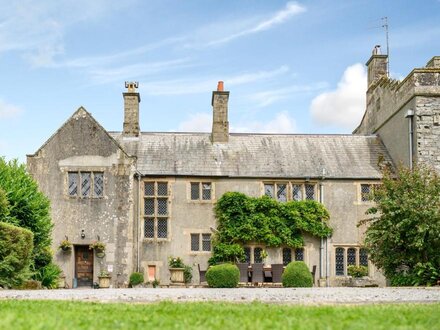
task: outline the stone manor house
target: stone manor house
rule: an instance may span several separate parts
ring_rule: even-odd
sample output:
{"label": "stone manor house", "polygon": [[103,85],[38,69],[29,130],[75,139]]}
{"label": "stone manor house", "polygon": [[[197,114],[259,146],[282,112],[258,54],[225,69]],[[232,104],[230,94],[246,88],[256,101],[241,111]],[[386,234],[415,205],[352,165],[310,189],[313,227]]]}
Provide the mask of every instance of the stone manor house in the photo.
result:
{"label": "stone manor house", "polygon": [[[268,195],[280,201],[310,199],[323,203],[330,213],[330,224],[335,233],[326,240],[306,236],[304,248],[294,250],[287,247],[267,248],[256,242],[245,247],[248,262],[262,262],[261,249],[267,249],[266,263],[287,263],[293,260],[304,260],[310,269],[317,267],[315,285],[338,286],[347,277],[347,265],[366,265],[369,269],[369,276],[384,286],[385,279],[369,260],[367,252],[362,246],[365,227],[357,225],[371,204],[367,196],[373,184],[379,184],[381,176],[380,162],[410,166],[415,162],[427,162],[440,171],[440,57],[433,57],[425,67],[415,69],[402,81],[390,79],[387,74],[387,56],[374,53],[368,61],[368,83],[366,111],[360,124],[352,134],[329,135],[285,134],[242,134],[229,132],[228,111],[229,92],[223,90],[223,82],[212,94],[213,121],[211,133],[141,132],[139,122],[139,105],[141,100],[136,83],[126,83],[127,90],[123,93],[124,105],[123,132],[108,132],[82,106],[33,154],[27,157],[28,170],[51,201],[51,213],[54,224],[53,247],[56,262],[62,267],[69,286],[91,285],[102,270],[110,271],[113,287],[126,286],[131,272],[142,271],[147,281],[158,279],[162,285],[169,283],[168,256],[182,257],[185,263],[193,266],[193,282],[198,283],[197,263],[205,270],[211,253],[211,238],[217,226],[212,207],[225,192],[236,191],[252,196]],[[65,237],[74,244],[69,254],[56,248]],[[89,244],[99,240],[106,244],[105,254],[89,249]]]}

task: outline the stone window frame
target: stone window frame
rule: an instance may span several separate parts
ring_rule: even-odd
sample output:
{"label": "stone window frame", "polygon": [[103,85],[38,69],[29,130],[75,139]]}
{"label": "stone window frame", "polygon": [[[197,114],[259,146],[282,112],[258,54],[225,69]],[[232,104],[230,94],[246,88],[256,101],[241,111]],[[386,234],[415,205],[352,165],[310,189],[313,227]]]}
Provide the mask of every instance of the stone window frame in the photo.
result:
{"label": "stone window frame", "polygon": [[[213,236],[212,233],[205,230],[201,231],[196,231],[192,230],[189,235],[189,252],[191,255],[208,254],[208,255],[212,253],[212,240]],[[210,237],[210,250],[204,250],[203,247],[203,235],[209,235]],[[197,250],[193,250],[192,247],[192,236],[194,235],[198,235],[199,239],[199,249]]]}
{"label": "stone window frame", "polygon": [[356,192],[357,196],[356,200],[356,204],[365,205],[369,205],[374,204],[374,201],[369,199],[368,200],[364,199],[364,194],[362,191],[362,186],[366,185],[370,186],[370,190],[371,192],[371,187],[378,186],[382,184],[381,181],[377,180],[375,181],[363,181],[355,183],[356,185]]}
{"label": "stone window frame", "polygon": [[[306,250],[305,246],[298,248],[292,248],[284,246],[285,247],[281,247],[281,254],[282,262],[284,266],[287,266],[284,261],[284,250],[290,250],[291,258],[291,262],[294,261],[306,261]],[[299,250],[302,249],[303,259],[301,260],[297,259],[297,253],[296,255],[297,250]]]}
{"label": "stone window frame", "polygon": [[[141,218],[143,219],[141,227],[142,238],[144,242],[165,241],[171,241],[171,228],[170,221],[172,216],[171,212],[172,188],[171,181],[167,178],[148,178],[142,180],[142,184],[140,185],[141,203]],[[157,214],[157,199],[164,199],[165,197],[167,200],[167,215],[161,215]],[[158,219],[166,219],[167,223],[167,237],[158,237]],[[154,219],[154,237],[145,237],[145,228],[147,219]],[[145,214],[145,199],[154,199],[154,209],[155,207],[154,215],[149,215]],[[154,183],[154,195],[145,195],[145,183]],[[167,195],[158,195],[158,183],[167,183]]]}
{"label": "stone window frame", "polygon": [[[107,189],[105,188],[107,184],[107,176],[106,172],[103,168],[99,167],[100,168],[94,167],[87,168],[80,168],[82,169],[75,168],[61,169],[65,172],[64,187],[64,194],[67,198],[72,199],[81,199],[100,200],[106,198]],[[91,173],[91,189],[90,187],[91,193],[87,196],[83,196],[81,193],[81,173]],[[69,190],[69,173],[74,173],[78,175],[79,181],[78,180],[77,195],[70,195]],[[98,196],[94,195],[94,188],[95,173],[101,173],[103,181],[102,186],[103,190],[102,195]]]}
{"label": "stone window frame", "polygon": [[[364,246],[357,244],[338,244],[333,246],[333,254],[332,261],[333,263],[332,268],[332,272],[335,277],[344,277],[348,276],[347,269],[349,265],[348,260],[348,249],[355,249],[355,262],[353,265],[357,266],[361,265],[361,258],[360,254],[361,250],[366,250]],[[337,249],[344,249],[343,259],[344,257],[343,264],[343,274],[336,274],[336,253]],[[370,275],[371,269],[370,260],[369,255],[367,250],[367,263],[368,272]]]}
{"label": "stone window frame", "polygon": [[[299,200],[312,200],[319,201],[319,196],[318,181],[304,180],[264,180],[261,184],[261,196],[266,195],[266,185],[274,185],[274,194],[273,198],[279,201],[277,196],[278,190],[278,186],[285,184],[287,185],[286,189],[287,191],[286,195],[288,196],[286,201]],[[306,186],[311,184],[314,188],[314,199],[306,199]],[[293,192],[293,187],[296,185],[301,186],[301,199],[294,199]]]}
{"label": "stone window frame", "polygon": [[264,245],[258,244],[245,244],[247,245],[243,245],[243,249],[249,248],[250,249],[250,253],[249,264],[253,264],[255,260],[255,249],[258,249],[256,248],[263,250],[261,251],[266,250],[266,247]]}
{"label": "stone window frame", "polygon": [[[187,198],[188,202],[193,203],[205,203],[210,204],[214,202],[215,202],[215,183],[211,180],[189,180],[187,183]],[[203,199],[203,184],[210,184],[211,186],[211,198],[209,199]],[[199,186],[199,198],[197,199],[192,199],[191,189],[193,184],[198,184]]]}

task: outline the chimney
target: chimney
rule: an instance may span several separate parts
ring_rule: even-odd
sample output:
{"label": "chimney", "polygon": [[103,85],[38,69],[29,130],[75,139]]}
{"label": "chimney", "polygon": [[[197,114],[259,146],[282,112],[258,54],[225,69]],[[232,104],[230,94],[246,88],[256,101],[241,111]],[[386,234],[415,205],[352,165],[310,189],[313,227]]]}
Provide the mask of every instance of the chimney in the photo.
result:
{"label": "chimney", "polygon": [[380,78],[384,77],[388,77],[388,55],[381,55],[380,45],[376,45],[372,51],[372,55],[366,64],[368,68],[368,88],[375,82],[379,80]]}
{"label": "chimney", "polygon": [[229,91],[224,91],[224,86],[223,81],[218,81],[217,91],[213,91],[212,97],[213,115],[213,123],[211,139],[213,143],[227,143],[229,139],[229,132],[228,111],[228,107]]}
{"label": "chimney", "polygon": [[138,137],[140,132],[139,123],[139,111],[140,95],[136,90],[138,87],[138,82],[125,82],[125,87],[127,88],[127,92],[123,93],[124,101],[124,115],[123,132],[123,136],[128,137]]}

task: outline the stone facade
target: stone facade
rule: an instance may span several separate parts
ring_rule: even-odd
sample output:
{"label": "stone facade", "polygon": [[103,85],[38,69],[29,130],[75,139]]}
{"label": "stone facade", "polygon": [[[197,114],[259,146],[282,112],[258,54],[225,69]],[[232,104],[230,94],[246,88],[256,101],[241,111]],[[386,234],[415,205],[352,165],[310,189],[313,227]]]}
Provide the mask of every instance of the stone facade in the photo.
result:
{"label": "stone facade", "polygon": [[[372,184],[379,184],[381,176],[380,162],[410,164],[410,160],[428,162],[440,169],[439,141],[440,127],[440,62],[438,57],[432,58],[427,68],[415,69],[401,82],[387,79],[387,56],[374,54],[368,63],[369,71],[366,112],[354,135],[229,134],[228,109],[229,92],[224,91],[222,82],[212,96],[213,124],[211,133],[142,133],[139,128],[139,95],[136,91],[137,83],[126,83],[128,90],[124,94],[124,120],[122,132],[107,132],[82,107],[34,154],[28,156],[28,169],[52,203],[52,217],[55,224],[53,242],[57,262],[63,269],[69,287],[77,284],[81,262],[89,255],[79,248],[99,239],[106,244],[105,256],[89,251],[94,263],[91,273],[95,282],[100,271],[105,270],[111,273],[113,287],[126,286],[131,272],[142,271],[147,281],[158,279],[163,284],[169,284],[168,257],[182,257],[185,263],[193,266],[194,283],[198,283],[197,263],[205,270],[211,253],[210,238],[217,228],[213,210],[215,203],[226,191],[237,191],[252,196],[269,194],[278,199],[314,199],[324,204],[330,213],[330,224],[335,233],[327,240],[306,236],[304,249],[296,251],[268,247],[266,263],[282,263],[289,259],[303,259],[311,269],[316,266],[316,285],[344,285],[348,264],[368,264],[370,278],[380,285],[385,285],[385,279],[368,260],[362,245],[366,227],[357,225],[371,204],[365,197]],[[75,245],[71,254],[57,250],[59,242],[66,237]],[[254,241],[248,245],[251,260],[258,258],[257,249],[265,247]]]}

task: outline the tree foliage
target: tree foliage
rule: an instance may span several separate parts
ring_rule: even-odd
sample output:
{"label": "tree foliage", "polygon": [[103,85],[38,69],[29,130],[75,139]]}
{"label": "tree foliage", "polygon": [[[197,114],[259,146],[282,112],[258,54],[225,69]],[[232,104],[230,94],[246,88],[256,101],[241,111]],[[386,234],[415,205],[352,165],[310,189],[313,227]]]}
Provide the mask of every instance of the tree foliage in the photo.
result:
{"label": "tree foliage", "polygon": [[[24,164],[19,164],[17,160],[7,161],[0,157],[0,189],[4,192],[7,202],[6,212],[1,210],[5,208],[0,199],[0,219],[5,222],[29,229],[33,234],[33,250],[32,257],[35,269],[37,270],[47,265],[51,262],[52,256],[50,251],[52,223],[49,212],[49,200],[44,194],[39,191],[36,183],[27,172]],[[0,197],[2,193],[0,190]]]}
{"label": "tree foliage", "polygon": [[256,242],[271,247],[286,245],[294,248],[304,246],[303,234],[307,233],[319,237],[326,237],[332,234],[332,230],[328,225],[329,214],[323,205],[315,201],[292,201],[281,203],[266,196],[255,198],[236,192],[227,192],[219,199],[215,207],[215,215],[217,219],[217,232],[214,239],[213,257],[210,263],[240,260],[244,258],[243,244],[250,242]]}
{"label": "tree foliage", "polygon": [[372,197],[377,204],[366,212],[374,217],[365,221],[370,223],[366,233],[366,245],[369,249],[371,259],[385,274],[390,279],[391,283],[420,285],[433,284],[440,278],[440,178],[436,172],[422,165],[411,170],[400,166],[395,174],[388,170],[384,170],[383,184],[374,190]]}

